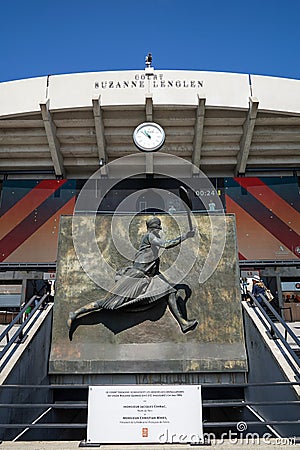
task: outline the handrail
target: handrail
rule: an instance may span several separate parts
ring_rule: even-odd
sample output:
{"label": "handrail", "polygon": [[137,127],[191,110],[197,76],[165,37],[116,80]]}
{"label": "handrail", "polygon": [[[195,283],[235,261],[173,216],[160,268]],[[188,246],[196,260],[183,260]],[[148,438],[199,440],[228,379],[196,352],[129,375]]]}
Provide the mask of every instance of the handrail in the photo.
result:
{"label": "handrail", "polygon": [[292,337],[296,344],[300,347],[300,340],[297,336],[293,331],[286,323],[278,313],[273,307],[263,294],[260,294],[261,298],[263,298],[263,300],[265,304],[276,318],[282,325],[288,334]]}
{"label": "handrail", "polygon": [[[2,350],[0,352],[0,362],[6,354],[10,348],[17,340],[21,341],[22,337],[24,336],[23,331],[28,324],[32,322],[31,318],[32,319],[35,313],[45,301],[49,294],[45,294],[37,303],[26,319],[9,340]],[[36,300],[37,296],[33,296],[29,301],[22,309],[14,320],[4,331],[0,337],[1,338],[5,337],[9,332],[13,326],[22,316],[26,310],[28,306],[29,306]],[[0,371],[2,370],[7,362],[8,358],[7,358],[0,367]]]}
{"label": "handrail", "polygon": [[[76,390],[81,389],[89,389],[90,384],[39,384],[40,385],[32,384],[1,384],[1,389],[30,389],[52,389],[50,390],[72,389]],[[260,382],[231,383],[200,383],[203,388],[222,387],[238,388],[243,387],[281,386],[287,386],[300,385],[299,381],[273,381],[269,382]],[[104,386],[102,384],[93,383],[93,386]],[[169,385],[166,383],[156,383],[159,385]],[[129,384],[122,383],[120,385],[125,387]],[[198,382],[194,384],[199,384]]]}
{"label": "handrail", "polygon": [[25,312],[28,307],[34,302],[37,297],[35,294],[24,306],[20,311],[16,317],[14,318],[1,334],[0,337],[0,343],[2,340],[9,332],[13,327],[20,319]]}
{"label": "handrail", "polygon": [[[294,405],[299,405],[300,401],[298,400],[293,401],[289,400],[285,401],[255,401],[235,400],[227,401],[203,400],[203,408],[237,407],[260,406],[264,405],[268,406],[275,405],[281,406]],[[76,401],[72,402],[68,401],[69,402],[55,403],[48,403],[6,404],[0,404],[1,408],[7,407],[12,409],[25,408],[29,408],[31,409],[44,407],[50,409],[88,409],[88,402],[84,401],[80,402]],[[30,423],[0,423],[0,429],[29,428],[60,428],[69,429],[78,428],[78,429],[87,427],[87,422],[76,423],[70,422],[66,423],[58,422],[55,423],[51,422],[41,423],[34,422]],[[295,425],[299,426],[299,418],[295,419],[286,420],[278,419],[270,419],[263,421],[249,420],[246,422],[247,426],[251,425],[255,426],[274,425]],[[237,425],[237,422],[233,421],[226,421],[210,422],[205,420],[203,423],[203,428],[215,427],[219,428],[224,426],[233,427]],[[50,389],[51,385],[46,386]],[[74,385],[69,385],[67,386],[71,387]],[[41,387],[37,385],[36,388]]]}
{"label": "handrail", "polygon": [[[21,435],[30,430],[40,430],[40,434],[46,429],[55,430],[83,430],[82,433],[86,432],[88,425],[84,415],[82,420],[68,421],[68,416],[61,415],[61,423],[57,416],[49,417],[46,422],[40,422],[37,419],[31,423],[4,423],[0,421],[0,430],[17,430],[22,429]],[[236,399],[232,398],[227,400],[209,398],[203,400],[203,408],[245,408],[265,405],[269,407],[272,405],[285,408],[289,406],[299,406],[300,400],[267,400],[263,401]],[[31,411],[35,409],[46,408],[45,412],[52,410],[88,410],[88,399],[80,401],[74,399],[74,401],[66,400],[59,402],[55,401],[42,403],[11,403],[8,396],[4,396],[7,400],[8,404],[0,403],[1,410],[6,407],[15,410],[27,409]],[[283,426],[287,425],[295,429],[292,439],[296,440],[299,432],[299,424],[298,415],[289,419],[269,418],[263,422],[252,417],[245,421],[247,427],[252,426],[257,427],[258,431],[262,427],[279,426]],[[4,385],[0,388],[15,389],[25,388],[30,389],[32,388],[52,390],[69,389],[78,389],[78,387],[82,387],[88,390],[89,385],[71,384],[66,384],[58,385],[52,384],[34,385]],[[228,421],[225,416],[223,420],[215,421],[203,420],[203,427],[205,431],[215,429],[232,428],[236,431],[239,420]],[[253,383],[241,383],[237,386],[252,387],[260,387],[262,390],[266,385],[275,387],[279,387],[283,385],[299,385],[299,382],[281,381],[273,382]],[[214,386],[220,388],[220,383],[203,383],[202,388]],[[227,387],[231,389],[236,386],[229,383],[225,385],[222,384],[222,388]],[[20,438],[19,434],[14,441]],[[22,418],[28,416],[24,414]],[[21,394],[20,398],[24,398]]]}
{"label": "handrail", "polygon": [[[202,403],[203,407],[211,407],[215,408],[224,407],[229,407],[254,406],[271,406],[275,405],[279,406],[292,405],[300,405],[300,400],[289,400],[267,401],[253,401],[237,400],[231,401],[203,400]],[[88,401],[74,402],[69,401],[65,403],[21,403],[23,404],[15,403],[10,403],[8,404],[0,403],[0,408],[17,409],[21,409],[28,408],[32,409],[39,408],[66,409],[87,409],[88,405]]]}
{"label": "handrail", "polygon": [[[50,428],[65,429],[82,428],[87,429],[87,423],[60,423],[56,422],[56,423],[20,423],[12,424],[0,423],[0,428],[8,428],[12,429],[17,428],[43,428],[47,429]],[[299,420],[269,420],[264,422],[258,421],[246,421],[247,426],[255,426],[278,425],[297,425],[299,428]],[[236,427],[238,421],[235,422],[222,421],[218,422],[203,422],[203,427],[206,428],[212,427],[216,428],[231,427]]]}
{"label": "handrail", "polygon": [[[250,305],[253,306],[253,303],[258,307],[264,318],[268,323],[270,327],[270,335],[278,337],[290,356],[294,361],[294,362],[300,369],[300,360],[296,353],[293,350],[279,330],[278,328],[270,318],[266,312],[263,307],[253,295],[253,294],[249,293],[250,299]],[[270,310],[274,315],[278,321],[282,324],[287,333],[293,338],[296,344],[300,347],[300,341],[294,333],[287,325],[284,321],[270,304],[263,294],[259,294],[263,302]],[[298,378],[300,376],[298,368],[297,372],[294,366],[293,369],[296,373],[295,373]],[[259,319],[263,322],[261,318]]]}

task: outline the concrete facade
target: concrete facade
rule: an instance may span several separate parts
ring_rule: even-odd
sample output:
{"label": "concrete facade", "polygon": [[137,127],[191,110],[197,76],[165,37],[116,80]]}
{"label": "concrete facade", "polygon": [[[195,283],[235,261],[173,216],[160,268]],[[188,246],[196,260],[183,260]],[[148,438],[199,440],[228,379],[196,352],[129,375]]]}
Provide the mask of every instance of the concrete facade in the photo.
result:
{"label": "concrete facade", "polygon": [[[101,72],[59,75],[0,83],[0,159],[2,174],[12,177],[33,171],[49,177],[55,175],[70,178],[87,178],[97,170],[101,159],[106,164],[121,156],[137,153],[132,140],[132,134],[135,127],[143,121],[157,121],[166,131],[166,140],[162,151],[190,161],[208,176],[228,176],[261,173],[265,167],[266,173],[280,174],[283,169],[287,175],[299,171],[300,163],[299,129],[300,125],[300,81],[242,74],[209,72],[154,70],[150,75],[144,70],[131,71]],[[149,173],[153,173],[153,164],[149,165]]]}

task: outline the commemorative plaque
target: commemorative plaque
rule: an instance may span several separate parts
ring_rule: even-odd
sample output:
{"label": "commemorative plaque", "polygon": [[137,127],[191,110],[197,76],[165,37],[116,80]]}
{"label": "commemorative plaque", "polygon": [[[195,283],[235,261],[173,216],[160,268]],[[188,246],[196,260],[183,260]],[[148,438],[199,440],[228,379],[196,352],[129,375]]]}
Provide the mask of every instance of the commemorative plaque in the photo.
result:
{"label": "commemorative plaque", "polygon": [[89,386],[87,443],[113,444],[154,443],[160,444],[173,443],[191,443],[198,444],[203,441],[202,411],[201,396],[201,386],[197,385],[114,385],[110,386]]}

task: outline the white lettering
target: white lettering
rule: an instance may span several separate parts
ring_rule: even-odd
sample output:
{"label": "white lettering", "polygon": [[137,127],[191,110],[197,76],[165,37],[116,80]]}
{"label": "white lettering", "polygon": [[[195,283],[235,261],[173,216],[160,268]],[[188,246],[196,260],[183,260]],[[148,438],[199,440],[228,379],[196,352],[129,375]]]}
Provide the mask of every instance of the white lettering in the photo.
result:
{"label": "white lettering", "polygon": [[247,445],[250,444],[255,445],[253,444],[259,445],[260,441],[260,438],[258,433],[247,433],[245,439]]}
{"label": "white lettering", "polygon": [[200,439],[199,435],[195,434],[193,434],[190,436],[190,440],[192,444],[198,444],[200,443]]}
{"label": "white lettering", "polygon": [[231,433],[230,431],[229,436],[229,440],[230,444],[237,444],[238,442],[238,434],[234,432]]}
{"label": "white lettering", "polygon": [[166,431],[166,435],[164,432],[163,434],[159,436],[159,442],[163,444],[167,443],[168,441],[168,428]]}
{"label": "white lettering", "polygon": [[185,442],[186,438],[187,440],[187,435],[182,435],[181,433],[178,438],[180,443]]}

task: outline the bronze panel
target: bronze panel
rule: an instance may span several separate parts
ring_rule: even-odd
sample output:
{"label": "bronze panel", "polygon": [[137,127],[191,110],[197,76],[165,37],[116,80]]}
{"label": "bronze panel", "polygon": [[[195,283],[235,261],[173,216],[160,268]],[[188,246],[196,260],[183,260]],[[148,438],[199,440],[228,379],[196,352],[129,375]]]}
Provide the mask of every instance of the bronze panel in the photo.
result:
{"label": "bronze panel", "polygon": [[[183,242],[194,253],[195,263],[182,282],[191,288],[191,295],[186,304],[189,318],[195,318],[200,322],[195,330],[183,334],[164,300],[160,300],[149,310],[140,312],[98,311],[82,317],[73,335],[73,340],[69,341],[66,321],[69,313],[89,302],[104,296],[106,292],[92,281],[82,268],[75,251],[72,236],[72,216],[61,217],[57,270],[57,278],[54,311],[52,343],[50,359],[50,373],[114,373],[199,372],[246,371],[247,367],[239,287],[239,277],[236,238],[235,219],[233,215],[226,215],[226,244],[219,264],[209,279],[202,284],[198,282],[199,274],[208,254],[211,242],[211,225],[209,216],[199,214],[194,216],[201,239],[199,248],[192,243],[193,239]],[[111,227],[112,215],[97,215],[95,228],[97,243],[106,259],[116,270],[129,264],[127,260],[118,252],[111,237]],[[141,238],[146,230],[145,221],[148,215],[138,215],[132,218],[129,230],[131,242],[137,248]],[[178,224],[186,222],[186,216],[173,217],[169,215],[159,215],[168,240],[180,234]],[[161,260],[162,273],[175,261],[179,251],[179,247],[164,251]],[[80,217],[80,225],[84,231],[93,225],[94,217],[86,216]],[[116,221],[114,232],[126,236],[122,225],[126,217],[120,216]],[[224,230],[223,220],[216,215],[211,217],[219,227],[220,241]],[[101,274],[112,286],[114,282],[106,270]],[[95,269],[100,271],[99,261],[94,260]],[[184,268],[185,260],[179,263]]]}

